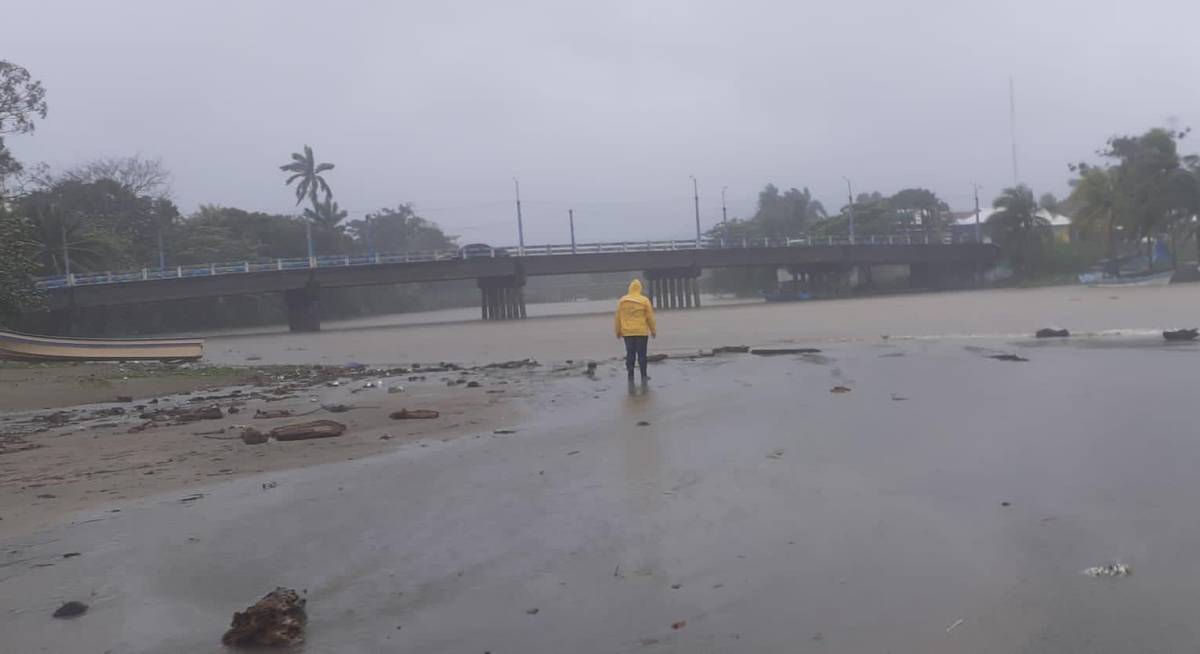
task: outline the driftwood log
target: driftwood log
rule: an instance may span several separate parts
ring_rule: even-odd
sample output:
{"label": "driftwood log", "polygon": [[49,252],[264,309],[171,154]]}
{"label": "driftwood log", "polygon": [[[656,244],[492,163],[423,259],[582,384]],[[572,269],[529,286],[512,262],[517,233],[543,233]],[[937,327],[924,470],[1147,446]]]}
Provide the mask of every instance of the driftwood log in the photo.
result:
{"label": "driftwood log", "polygon": [[423,409],[401,409],[390,414],[390,418],[398,420],[405,419],[434,419],[439,417],[439,412],[435,410]]}
{"label": "driftwood log", "polygon": [[346,425],[332,420],[317,420],[312,422],[299,423],[278,427],[271,430],[270,435],[278,441],[291,441],[342,436],[346,429]]}

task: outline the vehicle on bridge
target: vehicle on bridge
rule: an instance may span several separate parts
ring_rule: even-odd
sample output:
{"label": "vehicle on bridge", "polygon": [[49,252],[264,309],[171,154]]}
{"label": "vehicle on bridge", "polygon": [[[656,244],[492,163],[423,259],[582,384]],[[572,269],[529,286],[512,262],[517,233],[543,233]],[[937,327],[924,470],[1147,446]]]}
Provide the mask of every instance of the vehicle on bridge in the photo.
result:
{"label": "vehicle on bridge", "polygon": [[510,256],[506,248],[494,248],[488,244],[480,243],[473,243],[462,246],[459,250],[460,258],[465,259],[481,258],[504,257]]}

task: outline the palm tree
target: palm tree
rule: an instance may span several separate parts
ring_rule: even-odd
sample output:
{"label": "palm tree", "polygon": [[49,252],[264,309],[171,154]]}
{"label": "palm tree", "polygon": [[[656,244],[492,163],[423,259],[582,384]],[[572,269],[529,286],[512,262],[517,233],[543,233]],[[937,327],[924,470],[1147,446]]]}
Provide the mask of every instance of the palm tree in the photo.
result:
{"label": "palm tree", "polygon": [[348,212],[341,209],[336,201],[332,201],[328,196],[323,202],[319,201],[314,204],[314,208],[304,210],[304,217],[311,222],[321,228],[331,231],[344,229],[338,224],[348,216]]}
{"label": "palm tree", "polygon": [[1094,233],[1103,233],[1106,240],[1106,256],[1115,273],[1119,275],[1119,268],[1116,264],[1116,231],[1121,214],[1122,195],[1119,183],[1119,173],[1116,168],[1080,167],[1080,177],[1072,182],[1073,188],[1069,201],[1075,212],[1073,223],[1082,231]]}
{"label": "palm tree", "polygon": [[323,191],[327,203],[332,196],[331,189],[320,173],[333,169],[335,164],[327,163],[316,163],[312,148],[305,144],[303,154],[295,153],[291,155],[293,161],[280,167],[281,171],[294,173],[286,179],[285,184],[290,186],[293,182],[299,180],[296,188],[297,206],[301,203],[307,195],[315,209],[318,205],[317,194]]}
{"label": "palm tree", "polygon": [[[296,186],[297,206],[307,197],[313,206],[314,215],[321,210],[317,196],[319,191],[323,191],[325,196],[325,202],[329,203],[332,196],[331,189],[320,173],[334,169],[334,164],[328,163],[317,163],[311,147],[305,144],[303,154],[297,153],[292,153],[293,162],[280,166],[281,171],[292,173],[284,183],[290,186],[295,180],[299,182]],[[312,217],[305,221],[308,255],[311,262],[315,255],[311,231]]]}
{"label": "palm tree", "polygon": [[1050,224],[1048,220],[1039,214],[1039,208],[1032,190],[1023,184],[1003,190],[993,203],[997,210],[987,220],[993,238],[1009,256],[1013,263],[1014,271],[1020,274],[1026,273],[1030,262],[1035,256],[1046,236]]}

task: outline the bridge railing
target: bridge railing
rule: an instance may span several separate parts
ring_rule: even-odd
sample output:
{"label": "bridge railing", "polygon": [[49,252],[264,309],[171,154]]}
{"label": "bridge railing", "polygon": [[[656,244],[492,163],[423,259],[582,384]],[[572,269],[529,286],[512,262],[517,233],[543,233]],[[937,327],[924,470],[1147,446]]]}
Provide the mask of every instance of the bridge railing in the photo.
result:
{"label": "bridge railing", "polygon": [[859,245],[952,244],[958,241],[950,234],[933,234],[918,233],[894,235],[838,236],[808,235],[784,238],[755,237],[751,238],[628,241],[578,244],[555,244],[520,247],[466,247],[459,249],[409,253],[383,253],[317,256],[157,267],[117,272],[79,273],[39,278],[35,280],[37,286],[44,289],[153,280],[177,279],[288,270],[361,266],[509,256],[544,256],[714,249]]}

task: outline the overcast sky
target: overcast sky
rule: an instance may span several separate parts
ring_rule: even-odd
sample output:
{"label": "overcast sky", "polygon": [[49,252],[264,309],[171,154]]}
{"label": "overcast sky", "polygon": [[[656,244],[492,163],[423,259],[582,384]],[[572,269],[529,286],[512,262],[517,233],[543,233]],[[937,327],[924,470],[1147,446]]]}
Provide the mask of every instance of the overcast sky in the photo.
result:
{"label": "overcast sky", "polygon": [[342,2],[40,0],[6,4],[0,57],[25,66],[47,86],[50,113],[34,134],[7,139],[20,160],[63,167],[95,157],[138,153],[163,159],[174,174],[174,197],[186,212],[207,202],[273,212],[293,211],[293,198],[277,168],[305,143],[338,167],[327,176],[337,199],[353,216],[406,201],[466,242],[515,243],[512,177],[522,181],[527,243],[566,242],[566,210],[574,206],[579,240],[686,237],[693,232],[690,174],[699,179],[701,216],[706,227],[720,219],[720,190],[726,185],[730,217],[750,215],[761,185],[810,187],[832,212],[844,204],[846,175],[857,192],[927,186],[957,208],[970,208],[972,181],[984,186],[985,203],[1011,181],[1008,79],[1015,78],[1020,176],[1038,192],[1066,193],[1067,162],[1089,158],[1109,135],[1166,124],[1191,125],[1200,106],[1200,56],[1195,55],[1200,2],[922,0],[731,2],[410,1]]}

